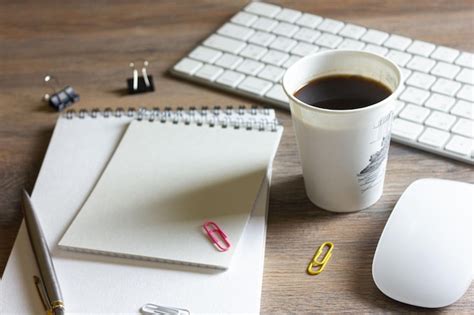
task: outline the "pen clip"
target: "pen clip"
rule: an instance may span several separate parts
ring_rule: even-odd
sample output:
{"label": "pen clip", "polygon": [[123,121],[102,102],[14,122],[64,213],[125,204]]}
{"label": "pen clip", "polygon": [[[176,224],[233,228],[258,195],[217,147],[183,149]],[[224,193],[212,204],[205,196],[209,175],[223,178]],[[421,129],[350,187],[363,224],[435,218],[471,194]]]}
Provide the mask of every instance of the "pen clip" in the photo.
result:
{"label": "pen clip", "polygon": [[50,309],[50,303],[49,298],[47,294],[46,289],[42,281],[37,275],[33,276],[35,284],[36,287],[44,308],[46,311]]}
{"label": "pen clip", "polygon": [[142,314],[153,315],[153,314],[166,315],[190,315],[190,313],[188,310],[179,308],[163,306],[158,305],[150,303],[148,303],[143,306],[140,310]]}

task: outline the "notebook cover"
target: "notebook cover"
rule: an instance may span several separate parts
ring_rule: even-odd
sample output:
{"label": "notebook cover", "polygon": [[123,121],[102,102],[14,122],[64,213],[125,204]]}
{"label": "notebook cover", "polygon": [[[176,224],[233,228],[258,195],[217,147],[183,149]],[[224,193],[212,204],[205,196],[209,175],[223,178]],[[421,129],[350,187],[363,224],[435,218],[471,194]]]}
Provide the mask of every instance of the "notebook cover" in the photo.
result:
{"label": "notebook cover", "polygon": [[[62,248],[130,258],[184,264],[221,269],[227,269],[248,220],[268,166],[276,148],[279,137],[277,132],[167,123],[143,121],[131,122],[108,165],[88,199],[59,243]],[[223,252],[216,249],[203,231],[202,224],[209,220],[216,222],[227,235],[232,245],[228,250]]]}

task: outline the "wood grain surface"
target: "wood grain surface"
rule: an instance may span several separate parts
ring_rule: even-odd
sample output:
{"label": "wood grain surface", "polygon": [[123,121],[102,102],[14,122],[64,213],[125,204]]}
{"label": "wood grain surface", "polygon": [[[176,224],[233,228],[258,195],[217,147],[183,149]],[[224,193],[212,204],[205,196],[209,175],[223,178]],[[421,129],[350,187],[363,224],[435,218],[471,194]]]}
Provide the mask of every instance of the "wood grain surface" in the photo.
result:
{"label": "wood grain surface", "polygon": [[[81,100],[73,108],[148,106],[235,105],[254,103],[249,100],[192,84],[169,76],[166,72],[178,60],[245,5],[247,1],[177,1],[173,0],[153,1],[0,1],[0,275],[5,266],[22,218],[19,208],[20,191],[24,186],[31,192],[58,115],[40,100],[49,89],[41,80],[47,72],[58,77],[62,85],[70,84],[81,94]],[[386,297],[376,288],[371,275],[371,264],[378,239],[393,206],[406,187],[417,178],[432,177],[474,182],[473,168],[468,165],[393,143],[390,149],[384,195],[378,203],[369,209],[358,213],[339,215],[326,212],[311,204],[305,194],[296,144],[289,113],[278,109],[278,117],[286,128],[274,165],[270,204],[261,312],[265,314],[419,312],[431,311],[398,303]],[[280,5],[468,51],[474,51],[474,4],[473,0],[453,1],[413,1],[337,0],[327,1],[301,0],[297,1],[273,1]],[[125,94],[125,79],[131,74],[127,63],[141,58],[150,60],[149,72],[155,77],[156,92],[132,96]],[[305,269],[317,246],[326,240],[335,243],[333,257],[325,271],[317,277],[306,276]],[[442,313],[474,313],[474,286],[453,306],[436,311]]]}

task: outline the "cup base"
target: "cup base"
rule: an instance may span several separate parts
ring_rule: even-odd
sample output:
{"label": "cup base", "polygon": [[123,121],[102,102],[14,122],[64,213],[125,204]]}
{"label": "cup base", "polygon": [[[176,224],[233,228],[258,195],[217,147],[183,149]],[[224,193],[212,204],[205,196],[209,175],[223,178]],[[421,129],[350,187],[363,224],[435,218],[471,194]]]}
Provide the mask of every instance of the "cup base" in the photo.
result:
{"label": "cup base", "polygon": [[313,204],[321,209],[329,212],[340,213],[352,213],[361,211],[366,209],[372,206],[376,203],[378,202],[381,197],[383,192],[383,188],[381,188],[379,193],[375,194],[375,198],[373,198],[369,199],[369,201],[359,207],[351,207],[335,206],[325,205],[317,202],[315,198],[313,198],[306,190],[306,194],[308,198]]}

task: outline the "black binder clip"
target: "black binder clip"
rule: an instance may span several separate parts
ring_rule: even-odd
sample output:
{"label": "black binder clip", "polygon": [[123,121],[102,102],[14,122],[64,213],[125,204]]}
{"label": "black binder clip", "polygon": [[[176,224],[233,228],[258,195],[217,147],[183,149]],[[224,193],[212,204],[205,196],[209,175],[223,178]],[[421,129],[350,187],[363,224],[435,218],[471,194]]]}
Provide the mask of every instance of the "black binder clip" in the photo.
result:
{"label": "black binder clip", "polygon": [[[47,74],[44,78],[44,82],[45,82],[51,85],[53,89],[53,94],[45,94],[43,98],[46,101],[48,101],[49,105],[58,111],[60,111],[78,101],[79,101],[80,97],[79,96],[72,87],[68,85],[58,92],[56,92],[56,88],[59,84],[58,80],[54,77]],[[53,79],[55,82],[54,87],[51,82]]]}
{"label": "black binder clip", "polygon": [[141,93],[150,92],[154,91],[154,86],[153,77],[150,75],[148,75],[146,69],[149,64],[146,60],[143,62],[143,66],[141,70],[143,76],[138,76],[138,71],[135,67],[135,63],[130,63],[129,65],[133,70],[133,77],[127,79],[127,85],[129,94],[136,94]]}

